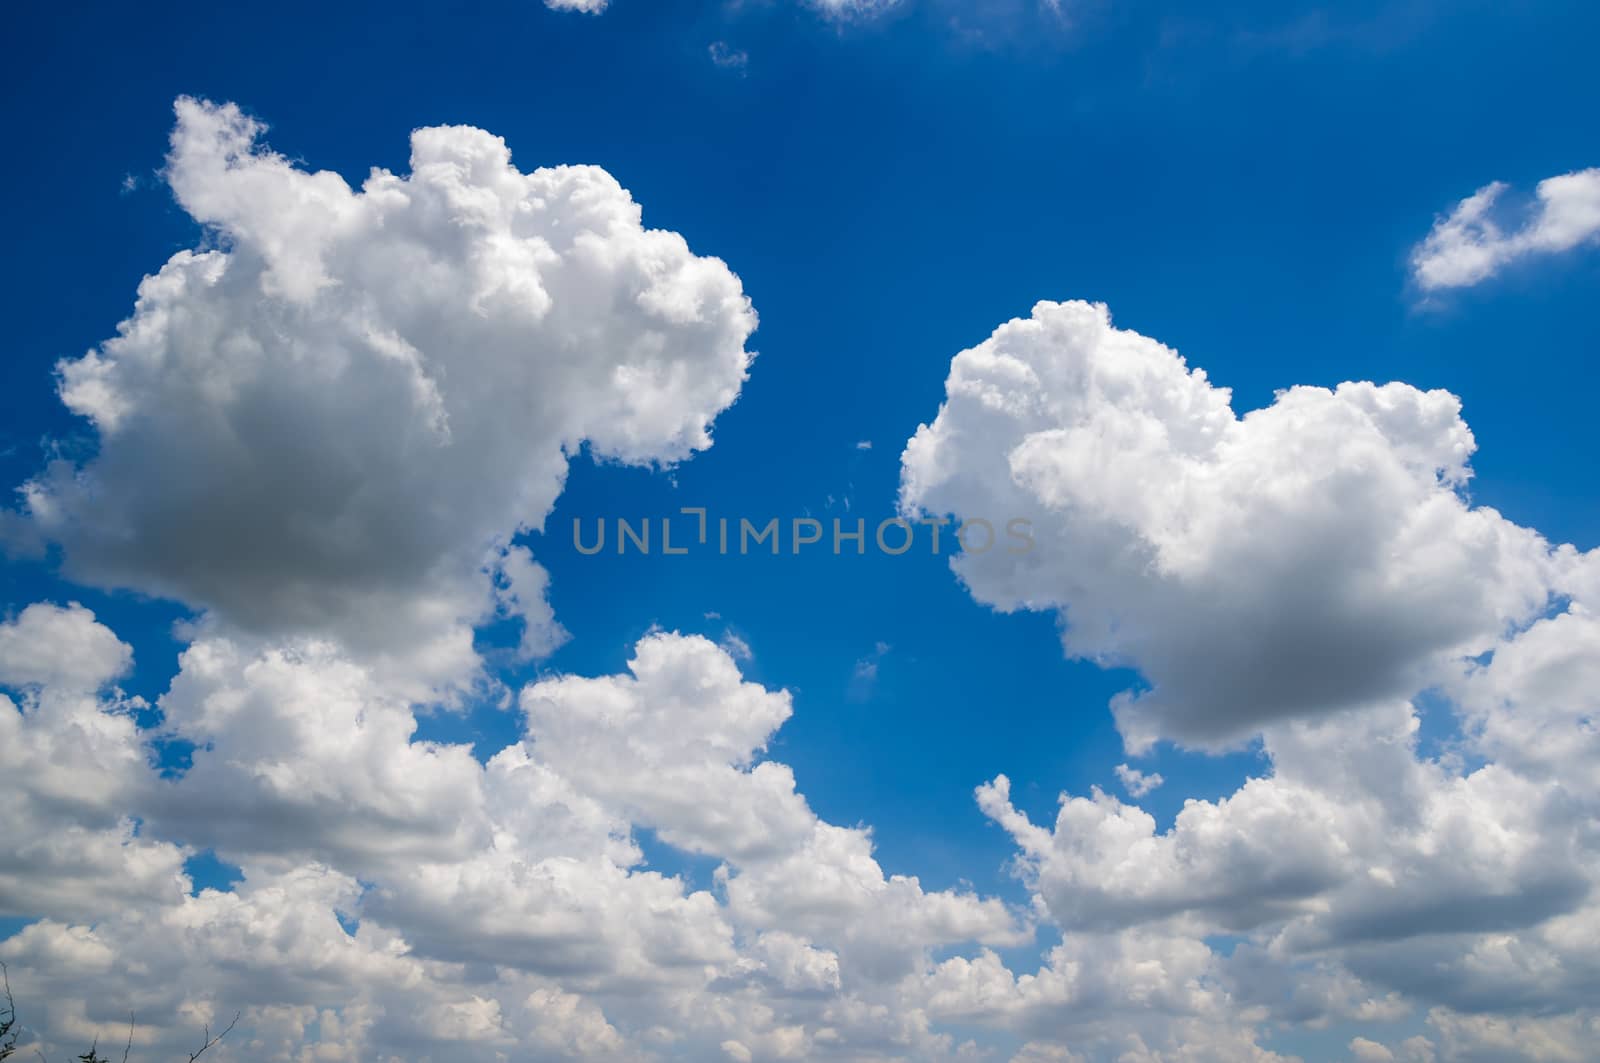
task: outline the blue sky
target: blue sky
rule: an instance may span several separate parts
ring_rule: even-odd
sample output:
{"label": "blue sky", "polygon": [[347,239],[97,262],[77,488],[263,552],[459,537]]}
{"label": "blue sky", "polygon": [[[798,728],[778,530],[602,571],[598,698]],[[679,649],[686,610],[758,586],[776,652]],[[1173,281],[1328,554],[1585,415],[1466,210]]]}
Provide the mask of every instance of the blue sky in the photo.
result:
{"label": "blue sky", "polygon": [[[484,625],[477,647],[508,689],[549,677],[617,674],[654,628],[746,643],[745,679],[794,694],[794,712],[770,746],[823,821],[869,826],[883,871],[1026,905],[1030,889],[1011,872],[1017,843],[973,802],[973,789],[1005,772],[1016,808],[1049,825],[1061,792],[1115,791],[1117,763],[1161,773],[1166,783],[1139,801],[1165,832],[1187,799],[1218,800],[1268,768],[1255,735],[1220,754],[1163,744],[1131,761],[1107,703],[1148,681],[1136,670],[1066,657],[1055,612],[992,610],[934,556],[583,557],[571,548],[574,519],[666,517],[689,505],[730,517],[892,517],[908,438],[939,411],[952,357],[1043,300],[1104,301],[1116,326],[1167,343],[1231,394],[1241,415],[1292,386],[1395,381],[1456,394],[1478,444],[1465,496],[1580,552],[1600,543],[1600,503],[1590,459],[1600,445],[1591,411],[1600,253],[1590,246],[1513,263],[1480,284],[1431,294],[1418,289],[1410,257],[1441,215],[1493,180],[1523,204],[1541,179],[1595,165],[1593,48],[1600,12],[1575,3],[1071,4],[1061,16],[1020,1],[977,5],[910,0],[875,18],[831,19],[799,3],[615,2],[600,16],[549,10],[530,0],[414,8],[284,4],[267,13],[222,5],[17,12],[2,74],[11,163],[0,172],[7,219],[11,335],[0,368],[0,481],[22,485],[56,452],[84,461],[96,451],[95,431],[58,401],[52,366],[100,344],[131,311],[135,286],[172,254],[207,239],[161,178],[176,97],[231,101],[267,124],[266,143],[305,169],[335,171],[357,185],[374,165],[407,172],[407,136],[418,127],[462,123],[502,136],[521,170],[572,162],[603,166],[642,204],[644,221],[727,263],[760,314],[749,381],[711,429],[716,445],[665,472],[578,457],[541,533],[520,538],[550,574],[549,605],[572,638],[542,660],[515,659],[516,624]],[[156,702],[177,672],[184,604],[65,580],[56,550],[0,565],[0,597],[10,618],[34,601],[82,602],[134,652],[122,689]],[[493,696],[422,714],[419,737],[473,744],[482,760],[518,738],[522,722]],[[1353,1028],[1341,1017],[1328,1035],[1281,1024],[1261,1043],[1311,1059],[1344,1059]],[[651,866],[709,889],[716,864],[641,833]],[[1060,934],[1050,929],[1005,956],[1030,971]],[[1425,736],[1456,740],[1448,707],[1423,708]],[[210,859],[192,865],[197,888],[230,877]],[[1425,1007],[1378,1030],[1419,1031]],[[714,42],[745,62],[713,63]]]}

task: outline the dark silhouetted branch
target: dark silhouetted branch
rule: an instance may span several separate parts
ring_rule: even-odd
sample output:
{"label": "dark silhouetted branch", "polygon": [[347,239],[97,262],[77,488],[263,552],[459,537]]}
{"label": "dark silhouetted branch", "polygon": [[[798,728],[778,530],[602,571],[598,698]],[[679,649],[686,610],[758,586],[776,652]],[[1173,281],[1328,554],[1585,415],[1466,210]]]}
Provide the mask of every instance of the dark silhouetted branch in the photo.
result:
{"label": "dark silhouetted branch", "polygon": [[0,981],[3,985],[4,1002],[0,1007],[0,1060],[5,1060],[14,1053],[17,1037],[15,1005],[9,982],[9,972],[4,963],[0,961]]}
{"label": "dark silhouetted branch", "polygon": [[214,1038],[210,1037],[208,1024],[204,1029],[204,1042],[199,1050],[189,1055],[189,1063],[194,1063],[204,1052],[218,1043],[230,1033],[239,1020],[241,1013],[237,1013],[227,1027]]}

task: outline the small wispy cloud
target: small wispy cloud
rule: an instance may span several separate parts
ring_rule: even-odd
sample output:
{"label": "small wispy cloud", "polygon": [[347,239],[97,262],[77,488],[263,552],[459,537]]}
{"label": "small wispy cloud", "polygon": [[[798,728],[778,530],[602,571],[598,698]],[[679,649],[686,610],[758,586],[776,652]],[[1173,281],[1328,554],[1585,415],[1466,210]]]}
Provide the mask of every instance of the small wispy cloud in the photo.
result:
{"label": "small wispy cloud", "polygon": [[861,451],[870,451],[873,447],[872,441],[864,439],[859,441],[855,445],[855,449]]}
{"label": "small wispy cloud", "polygon": [[903,0],[806,0],[807,5],[829,18],[842,21],[875,17],[899,6]]}
{"label": "small wispy cloud", "polygon": [[1530,213],[1520,226],[1506,232],[1491,215],[1509,186],[1501,181],[1488,184],[1456,205],[1452,212],[1438,220],[1426,239],[1414,249],[1411,261],[1415,283],[1424,291],[1473,286],[1492,277],[1510,263],[1536,255],[1560,253],[1600,238],[1600,168],[1591,168],[1545,179],[1538,184]]}
{"label": "small wispy cloud", "polygon": [[719,643],[722,649],[737,661],[746,662],[753,660],[754,656],[753,650],[744,638],[729,629],[725,631]]}
{"label": "small wispy cloud", "polygon": [[1124,763],[1116,766],[1115,774],[1125,790],[1131,797],[1138,798],[1146,796],[1164,783],[1164,777],[1158,773],[1145,773]]}
{"label": "small wispy cloud", "polygon": [[747,52],[734,48],[725,42],[720,40],[711,43],[708,50],[712,63],[720,68],[735,71],[743,75],[748,67],[749,57]]}
{"label": "small wispy cloud", "polygon": [[847,697],[853,701],[863,701],[869,698],[876,684],[880,663],[892,648],[887,642],[878,641],[871,653],[858,659],[855,663],[847,690]]}

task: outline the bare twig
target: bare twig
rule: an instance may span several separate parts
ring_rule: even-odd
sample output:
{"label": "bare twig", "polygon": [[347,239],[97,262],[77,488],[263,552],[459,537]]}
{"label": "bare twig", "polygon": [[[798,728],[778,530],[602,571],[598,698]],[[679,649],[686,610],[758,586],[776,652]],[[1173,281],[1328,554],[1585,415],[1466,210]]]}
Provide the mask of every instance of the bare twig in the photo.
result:
{"label": "bare twig", "polygon": [[0,983],[3,983],[4,1011],[0,1015],[0,1061],[13,1054],[17,1038],[15,1006],[9,981],[8,967],[0,961]]}
{"label": "bare twig", "polygon": [[14,1000],[9,982],[9,972],[5,963],[0,960],[0,982],[3,982],[3,991],[6,1003],[6,1016],[7,1020],[13,1019],[15,1014]]}
{"label": "bare twig", "polygon": [[214,1038],[210,1037],[208,1024],[204,1029],[204,1042],[200,1049],[189,1055],[189,1063],[193,1063],[207,1050],[219,1042],[228,1035],[236,1025],[242,1014],[236,1012],[235,1016],[226,1029],[225,1029]]}
{"label": "bare twig", "polygon": [[134,1012],[130,1011],[130,1022],[128,1036],[122,1063],[128,1063],[129,1056],[131,1052],[132,1041],[134,1036],[135,1018]]}

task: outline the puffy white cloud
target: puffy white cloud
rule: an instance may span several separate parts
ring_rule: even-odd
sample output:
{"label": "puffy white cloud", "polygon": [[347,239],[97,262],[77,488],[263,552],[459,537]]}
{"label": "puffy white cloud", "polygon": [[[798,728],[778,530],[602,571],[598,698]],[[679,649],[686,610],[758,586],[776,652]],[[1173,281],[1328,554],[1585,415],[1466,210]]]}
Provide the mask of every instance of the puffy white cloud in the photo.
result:
{"label": "puffy white cloud", "polygon": [[119,903],[151,903],[174,898],[187,890],[182,847],[146,836],[133,814],[150,773],[141,736],[132,714],[141,705],[116,693],[103,700],[95,693],[130,665],[132,651],[82,607],[35,604],[12,621],[0,623],[0,687],[13,687],[21,701],[0,693],[0,838],[0,915],[92,918]]}
{"label": "puffy white cloud", "polygon": [[75,602],[65,608],[41,603],[28,606],[19,616],[0,625],[0,686],[16,688],[43,687],[91,693],[124,674],[132,664],[131,650],[108,629],[98,623],[91,612]]}
{"label": "puffy white cloud", "polygon": [[1002,904],[961,893],[924,891],[916,878],[886,875],[873,857],[869,832],[821,822],[798,792],[789,766],[756,757],[792,710],[790,695],[743,682],[729,652],[702,638],[660,634],[641,639],[627,676],[550,679],[531,686],[522,695],[532,753],[587,794],[681,849],[724,859],[719,875],[731,917],[742,926],[801,934],[832,944],[848,967],[853,962],[877,980],[906,974],[928,947],[972,941],[1015,944],[1027,935]]}
{"label": "puffy white cloud", "polygon": [[568,639],[568,633],[556,620],[547,598],[549,576],[546,569],[533,560],[531,552],[524,546],[512,546],[505,550],[498,563],[502,582],[497,588],[501,611],[522,621],[522,633],[518,648],[518,656],[524,660],[547,656]]}
{"label": "puffy white cloud", "polygon": [[916,876],[886,875],[873,857],[869,832],[818,822],[802,846],[784,857],[745,866],[736,875],[725,871],[720,876],[731,914],[744,926],[796,932],[827,944],[838,953],[844,973],[871,982],[891,982],[914,974],[925,959],[928,948],[974,941],[999,946],[1024,944],[1032,935],[999,901],[956,891],[925,892]]}
{"label": "puffy white cloud", "polygon": [[[1264,739],[1274,770],[1217,802],[1189,800],[1168,831],[1158,832],[1152,816],[1097,790],[1090,799],[1064,796],[1053,831],[1034,825],[1011,805],[1004,776],[979,789],[980,805],[1019,841],[1022,870],[1055,920],[1066,926],[1122,928],[1173,920],[1197,934],[1262,931],[1278,956],[1300,956],[1343,948],[1353,970],[1403,993],[1434,996],[1465,1006],[1475,993],[1467,956],[1459,954],[1494,937],[1539,928],[1564,915],[1580,918],[1593,883],[1592,828],[1576,795],[1557,779],[1523,777],[1492,763],[1465,774],[1416,755],[1412,738],[1416,720],[1403,705],[1316,722],[1285,724]],[[1437,980],[1447,967],[1458,967],[1461,980],[1452,985]],[[1455,943],[1441,948],[1441,935],[1454,936]],[[1417,939],[1432,938],[1427,951]]]}
{"label": "puffy white cloud", "polygon": [[1493,181],[1459,203],[1450,214],[1438,219],[1428,237],[1412,251],[1413,280],[1425,291],[1472,286],[1490,278],[1510,264],[1537,255],[1565,252],[1600,237],[1600,167],[1550,177],[1538,183],[1535,202],[1520,225],[1507,232],[1491,216],[1509,185]]}
{"label": "puffy white cloud", "polygon": [[350,935],[338,920],[341,913],[355,911],[361,890],[356,880],[320,867],[307,867],[276,875],[250,873],[235,892],[206,891],[156,908],[108,909],[92,927],[47,920],[35,923],[0,945],[0,956],[9,964],[29,1026],[43,1034],[41,1048],[51,1056],[75,1052],[98,1033],[103,1044],[126,1030],[129,1011],[137,1015],[136,1042],[145,1055],[174,1054],[197,1047],[203,1024],[220,1031],[237,1010],[245,1013],[239,1027],[216,1052],[238,1058],[285,1060],[301,1058],[299,1041],[313,1045],[319,1059],[373,1058],[380,1038],[389,1040],[379,1058],[429,1059],[428,1042],[441,1033],[453,1042],[454,1058],[487,1059],[493,1055],[472,1049],[484,1032],[466,1021],[475,997],[458,979],[434,979],[442,971],[407,955],[404,943],[382,929],[363,926]]}
{"label": "puffy white cloud", "polygon": [[666,842],[693,852],[721,855],[744,862],[766,855],[791,851],[808,837],[815,821],[786,765],[754,759],[792,711],[790,695],[743,682],[730,652],[704,639],[654,635],[641,640],[627,676],[550,678],[525,689],[521,698],[533,754],[605,804],[623,811],[631,820],[656,830]]}
{"label": "puffy white cloud", "polygon": [[100,451],[81,468],[57,461],[24,490],[32,527],[64,545],[67,573],[94,584],[133,588],[211,610],[228,629],[272,637],[328,637],[382,664],[385,676],[455,682],[477,669],[470,627],[500,607],[527,620],[526,654],[545,652],[563,637],[542,598],[546,577],[525,550],[505,549],[519,529],[539,528],[561,490],[569,457],[581,448],[628,463],[672,463],[710,445],[710,421],[737,398],[751,358],[744,345],[757,321],[737,278],[720,260],[695,256],[678,234],[643,228],[640,208],[606,171],[585,165],[518,171],[503,140],[470,126],[415,130],[409,176],[377,169],[355,190],[334,172],[306,172],[261,145],[262,126],[233,106],[179,99],[166,175],[181,206],[208,229],[210,250],[182,251],[141,284],[134,312],[111,340],[60,367],[62,401],[96,427]]}
{"label": "puffy white cloud", "polygon": [[[1463,1014],[1437,1009],[1429,1014],[1429,1023],[1439,1031],[1441,1057],[1452,1063],[1578,1063],[1592,1058],[1595,1044],[1600,1043],[1600,1013],[1551,1017]],[[1433,1063],[1430,1055],[1425,1063]]]}
{"label": "puffy white cloud", "polygon": [[994,522],[1029,519],[1035,546],[1022,554],[1004,546],[959,556],[951,563],[976,599],[1001,609],[1055,610],[1069,655],[1138,668],[1150,686],[1118,696],[1112,707],[1128,747],[1138,753],[1160,738],[1207,746],[1238,740],[1274,719],[1339,710],[1414,693],[1458,661],[1487,651],[1507,627],[1533,618],[1549,598],[1553,561],[1543,539],[1462,495],[1474,442],[1453,395],[1396,384],[1290,388],[1269,407],[1238,416],[1228,393],[1159,342],[1113,327],[1104,305],[1044,302],[953,359],[939,415],[911,438],[902,457],[902,508]]}
{"label": "puffy white cloud", "polygon": [[1147,773],[1124,764],[1118,764],[1115,769],[1116,777],[1130,796],[1137,799],[1148,795],[1164,783],[1164,777],[1159,773]]}
{"label": "puffy white cloud", "polygon": [[608,8],[609,0],[545,0],[545,6],[553,10],[562,11],[574,11],[591,14],[599,14]]}
{"label": "puffy white cloud", "polygon": [[[1520,773],[1560,778],[1564,786],[1581,792],[1587,801],[1600,800],[1600,779],[1591,768],[1600,756],[1600,618],[1592,606],[1579,599],[1559,614],[1542,618],[1501,646],[1486,663],[1471,665],[1451,687],[1461,704],[1474,751]],[[1600,595],[1587,600],[1600,605]]]}
{"label": "puffy white cloud", "polygon": [[[522,692],[527,736],[480,764],[465,747],[415,741],[415,710],[360,662],[314,639],[263,650],[207,635],[189,647],[162,705],[169,734],[196,744],[192,766],[177,781],[156,778],[130,722],[92,704],[74,711],[116,722],[124,784],[93,807],[127,809],[163,840],[145,894],[124,876],[103,892],[41,908],[40,892],[11,890],[26,915],[50,914],[0,947],[21,982],[51,1000],[38,1026],[57,1049],[113,1024],[126,1007],[139,1011],[141,1044],[178,1047],[202,1023],[242,1008],[240,1035],[254,1058],[292,1058],[304,1047],[324,1058],[485,1059],[536,1049],[550,1058],[710,1058],[733,1042],[758,1059],[857,1058],[871,1046],[895,1046],[890,1055],[938,1060],[954,1049],[932,1027],[918,989],[936,948],[1025,943],[1032,929],[1002,904],[959,891],[925,891],[914,877],[885,874],[873,857],[869,831],[821,822],[796,788],[792,770],[761,755],[792,709],[791,696],[744,681],[731,654],[705,639],[656,632],[640,641],[625,675],[546,678]],[[643,866],[638,831],[720,863],[710,890]],[[211,848],[245,871],[238,889],[190,896],[177,842]],[[109,636],[89,618],[80,633],[99,643]],[[43,866],[40,881],[65,877],[59,866]]]}
{"label": "puffy white cloud", "polygon": [[360,883],[326,868],[309,866],[278,874],[252,873],[231,893],[208,890],[158,910],[114,911],[91,927],[42,920],[0,945],[0,956],[10,965],[27,1025],[43,1034],[38,1046],[52,1057],[78,1051],[98,1033],[102,1044],[126,1032],[129,1009],[137,1015],[135,1054],[181,1056],[197,1047],[204,1024],[215,1033],[242,1011],[240,1025],[214,1052],[220,1058],[263,1060],[457,1060],[486,1063],[520,1052],[551,1060],[643,1059],[594,1003],[548,980],[508,971],[475,972],[468,967],[418,958],[401,936],[368,920],[349,931],[340,919],[360,909]]}
{"label": "puffy white cloud", "polygon": [[485,846],[493,834],[485,801],[484,770],[466,747],[411,741],[417,722],[408,703],[388,692],[372,672],[323,641],[251,652],[223,639],[202,639],[182,653],[181,670],[160,702],[168,732],[195,745],[191,768],[179,779],[152,786],[147,812],[162,829],[229,855],[332,862],[362,875],[394,862],[463,857]]}
{"label": "puffy white cloud", "polygon": [[1134,931],[1108,935],[1069,933],[1036,974],[1013,975],[993,952],[972,959],[956,957],[941,963],[928,979],[930,1012],[941,1019],[1000,1026],[1030,1040],[1016,1060],[1193,1061],[1197,1063],[1289,1063],[1288,1059],[1257,1044],[1259,1014],[1238,1008],[1228,992],[1219,960],[1201,941],[1158,931]]}
{"label": "puffy white cloud", "polygon": [[1354,1059],[1360,1063],[1393,1063],[1395,1056],[1385,1045],[1360,1037],[1356,1037],[1351,1040],[1349,1047]]}
{"label": "puffy white cloud", "polygon": [[[1054,830],[1035,826],[1009,803],[1004,777],[980,790],[980,803],[1019,841],[1019,870],[1066,939],[1036,975],[1014,975],[993,957],[940,964],[937,1005],[962,1021],[996,1026],[1090,1059],[1272,1059],[1255,1041],[1264,1022],[1315,1027],[1337,1022],[1382,1028],[1424,1010],[1440,1047],[1423,1037],[1388,1046],[1366,1036],[1352,1050],[1358,1059],[1433,1060],[1565,1059],[1593,1025],[1600,970],[1593,958],[1600,913],[1591,900],[1597,875],[1595,805],[1554,778],[1523,778],[1493,764],[1471,771],[1416,755],[1398,710],[1376,710],[1287,726],[1266,741],[1274,769],[1219,802],[1189,800],[1170,829],[1159,832],[1150,815],[1098,792],[1090,799],[1065,797]],[[1160,950],[1121,969],[1112,957],[1135,947]],[[1218,934],[1244,938],[1227,951],[1211,944]],[[1374,787],[1371,778],[1399,773],[1389,788]],[[1084,981],[1089,972],[1109,983],[1101,992]]]}
{"label": "puffy white cloud", "polygon": [[[979,789],[980,806],[1018,841],[1018,869],[1047,916],[1074,942],[1169,937],[1201,952],[1206,978],[1238,1023],[1387,1023],[1425,1011],[1434,1036],[1387,1045],[1368,1035],[1351,1047],[1357,1059],[1408,1061],[1578,1059],[1598,1020],[1592,1004],[1600,990],[1600,908],[1593,902],[1600,879],[1600,801],[1588,759],[1595,701],[1587,671],[1596,643],[1581,633],[1593,604],[1590,576],[1597,555],[1568,555],[1565,609],[1503,639],[1486,662],[1466,665],[1453,687],[1464,726],[1458,745],[1430,757],[1418,749],[1416,711],[1404,702],[1273,724],[1261,736],[1270,769],[1219,801],[1189,800],[1165,831],[1142,809],[1095,790],[1088,798],[1064,795],[1053,827],[1038,826],[1013,806],[1004,775]],[[1098,1060],[1111,1035],[1068,1023],[1051,1032],[1023,1024],[1020,1000],[1050,984],[1063,965],[1054,957],[1036,977],[991,970],[989,988],[946,997],[974,1009],[969,1018],[1064,1043]],[[1162,1008],[1120,1024],[1157,1046]],[[1218,934],[1242,938],[1225,954],[1209,945]],[[946,963],[947,973],[966,971],[965,960]]]}
{"label": "puffy white cloud", "polygon": [[388,876],[367,905],[378,919],[404,929],[410,944],[426,955],[444,960],[492,965],[561,978],[566,987],[588,991],[625,989],[636,994],[651,986],[677,983],[700,989],[708,972],[735,964],[734,933],[710,892],[686,890],[682,881],[648,871],[630,871],[603,857],[530,859],[510,848],[499,848],[454,862],[430,862]]}
{"label": "puffy white cloud", "polygon": [[[907,445],[901,499],[906,510],[1033,524],[1034,551],[965,553],[953,565],[975,598],[997,607],[1057,610],[1069,654],[1139,668],[1149,685],[1112,703],[1128,747],[1140,751],[1163,737],[1203,747],[1252,736],[1267,759],[1263,772],[1220,800],[1187,800],[1170,825],[1106,792],[1063,796],[1054,824],[1039,826],[1013,804],[1005,775],[978,788],[979,806],[1017,841],[1016,869],[1064,940],[1037,974],[1013,974],[993,955],[941,963],[936,1012],[1031,1038],[1021,1058],[1261,1059],[1260,1024],[1386,1024],[1426,1011],[1432,1035],[1392,1044],[1364,1034],[1350,1045],[1357,1058],[1423,1061],[1568,1057],[1596,1020],[1600,795],[1594,777],[1600,555],[1556,547],[1464,497],[1473,442],[1452,396],[1392,384],[1288,389],[1268,408],[1237,417],[1226,393],[1156,342],[1111,327],[1103,306],[1047,303],[953,360],[944,407]],[[1077,953],[1103,957],[1153,947],[1163,956],[1116,975],[1114,992],[1150,1005],[1100,1024],[1073,1009],[1082,985]],[[1461,724],[1457,736],[1430,753],[1418,741],[1421,703]],[[1124,765],[1116,774],[1135,803],[1151,778]],[[1140,979],[1157,972],[1179,979],[1144,991]]]}

